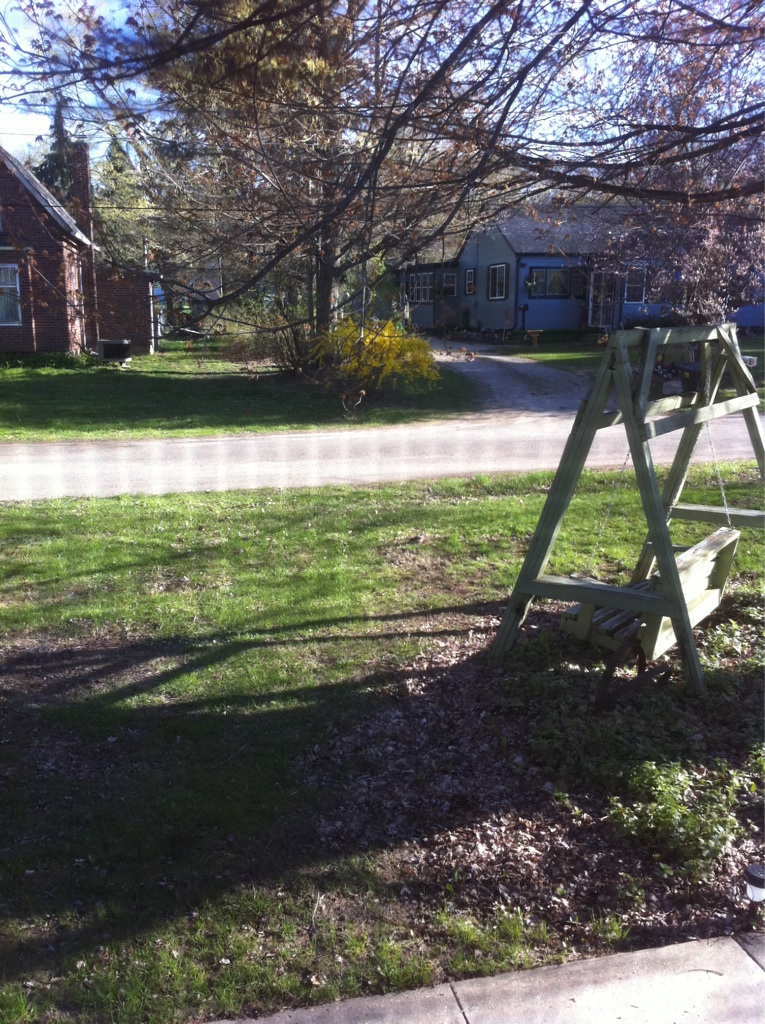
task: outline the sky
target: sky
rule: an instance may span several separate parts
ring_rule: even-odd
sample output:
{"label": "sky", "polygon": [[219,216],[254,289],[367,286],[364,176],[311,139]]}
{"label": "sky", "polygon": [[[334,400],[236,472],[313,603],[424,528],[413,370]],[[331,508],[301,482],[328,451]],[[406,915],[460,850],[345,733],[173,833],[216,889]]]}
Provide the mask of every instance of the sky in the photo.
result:
{"label": "sky", "polygon": [[13,155],[23,159],[27,155],[28,147],[34,145],[36,137],[42,135],[47,135],[50,127],[51,120],[48,115],[41,115],[18,111],[4,103],[0,108],[0,145]]}
{"label": "sky", "polygon": [[[14,106],[0,92],[0,145],[14,155],[22,159],[27,156],[30,147],[34,147],[37,137],[49,135],[52,119],[52,111],[46,114],[32,113]],[[18,8],[16,0],[0,0],[0,51],[4,42],[8,46],[9,38],[17,38],[23,45],[32,39],[34,32],[29,22]],[[119,23],[126,15],[126,4],[121,0],[95,0],[94,5],[100,14],[109,15]],[[103,133],[97,132],[90,137],[91,149],[96,152],[103,149],[105,144]]]}
{"label": "sky", "polygon": [[[14,155],[22,158],[27,155],[28,147],[33,146],[37,137],[48,133],[51,121],[50,115],[29,113],[13,106],[4,99],[0,99],[0,145]],[[26,41],[30,34],[26,21],[13,4],[0,0],[0,42],[4,41],[4,21],[22,41]]]}

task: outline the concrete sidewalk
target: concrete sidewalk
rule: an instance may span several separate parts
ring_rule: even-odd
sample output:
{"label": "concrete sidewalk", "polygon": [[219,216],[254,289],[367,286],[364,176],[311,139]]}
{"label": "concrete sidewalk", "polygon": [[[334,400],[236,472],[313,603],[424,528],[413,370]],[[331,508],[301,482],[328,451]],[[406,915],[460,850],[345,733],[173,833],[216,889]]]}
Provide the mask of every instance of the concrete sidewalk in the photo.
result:
{"label": "concrete sidewalk", "polygon": [[[694,941],[662,948],[505,974],[492,978],[463,981],[399,994],[349,1000],[315,1008],[289,1011],[259,1020],[259,1024],[490,1024],[692,1024],[757,1024],[765,1020],[765,934]],[[238,1024],[254,1024],[251,1019]]]}

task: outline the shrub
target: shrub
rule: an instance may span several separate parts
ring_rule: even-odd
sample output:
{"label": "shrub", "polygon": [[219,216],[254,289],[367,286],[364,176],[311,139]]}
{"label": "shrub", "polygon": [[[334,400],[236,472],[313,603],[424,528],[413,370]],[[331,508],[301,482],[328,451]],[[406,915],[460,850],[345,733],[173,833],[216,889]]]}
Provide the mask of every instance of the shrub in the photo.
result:
{"label": "shrub", "polygon": [[671,872],[676,864],[680,873],[693,877],[703,877],[717,858],[741,831],[734,809],[737,804],[737,792],[747,780],[724,763],[718,763],[715,769],[684,767],[678,762],[661,765],[648,761],[634,770],[630,779],[630,790],[634,797],[630,806],[624,806],[619,798],[611,797],[608,817],[630,837],[645,842]]}
{"label": "shrub", "polygon": [[375,390],[384,382],[398,379],[409,382],[436,382],[438,373],[427,341],[406,331],[391,320],[380,323],[369,323],[362,337],[358,322],[350,317],[345,317],[319,338],[313,347],[312,357],[322,368],[331,380],[349,389],[364,389],[367,393]]}

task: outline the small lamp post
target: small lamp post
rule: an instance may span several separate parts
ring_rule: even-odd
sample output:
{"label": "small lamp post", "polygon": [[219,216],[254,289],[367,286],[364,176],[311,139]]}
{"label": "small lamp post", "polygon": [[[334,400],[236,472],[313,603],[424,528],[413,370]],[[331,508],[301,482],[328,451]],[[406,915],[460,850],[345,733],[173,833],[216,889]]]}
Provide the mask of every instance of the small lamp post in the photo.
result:
{"label": "small lamp post", "polygon": [[758,864],[751,864],[745,869],[744,876],[746,884],[746,894],[748,899],[754,903],[758,903],[765,899],[765,866]]}

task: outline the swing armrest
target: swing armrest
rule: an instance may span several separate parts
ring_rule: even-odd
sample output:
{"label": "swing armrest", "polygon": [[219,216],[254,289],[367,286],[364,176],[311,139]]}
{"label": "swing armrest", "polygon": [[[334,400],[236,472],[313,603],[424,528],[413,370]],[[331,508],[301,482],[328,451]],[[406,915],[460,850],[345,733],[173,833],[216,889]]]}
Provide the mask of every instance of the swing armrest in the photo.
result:
{"label": "swing armrest", "polygon": [[[727,578],[740,535],[738,530],[722,527],[678,556],[676,562],[681,584],[685,592],[688,588],[699,589],[707,585],[721,588]],[[664,586],[660,576],[657,572],[651,579],[653,587],[662,592]]]}
{"label": "swing armrest", "polygon": [[[659,591],[645,588],[620,587],[593,581],[574,580],[566,577],[550,576],[545,575],[530,583],[529,593],[540,597],[605,607],[644,611],[659,615],[669,614],[673,606]],[[519,582],[515,586],[520,592],[524,589],[523,584]]]}

